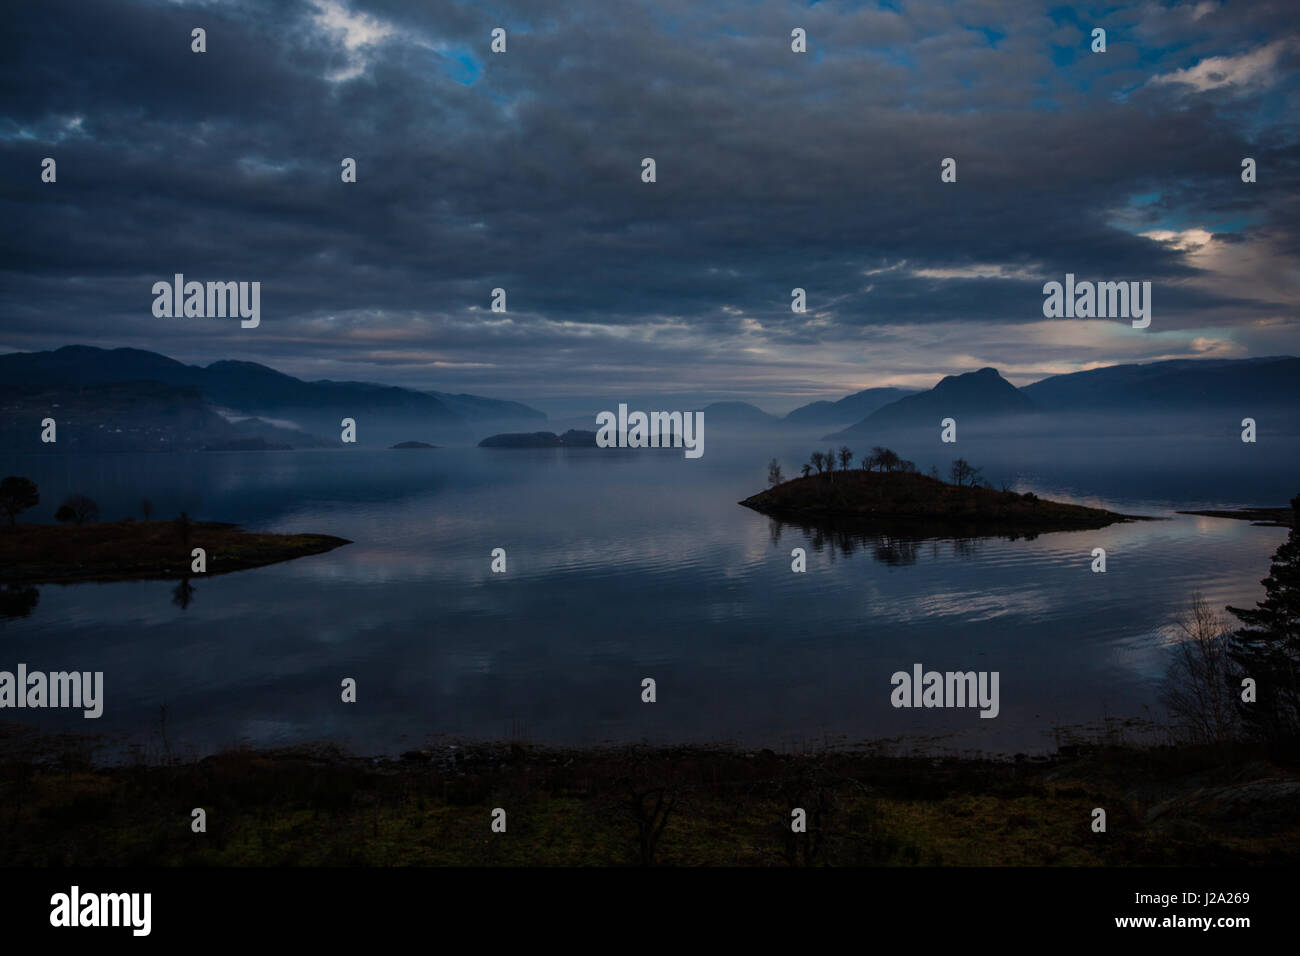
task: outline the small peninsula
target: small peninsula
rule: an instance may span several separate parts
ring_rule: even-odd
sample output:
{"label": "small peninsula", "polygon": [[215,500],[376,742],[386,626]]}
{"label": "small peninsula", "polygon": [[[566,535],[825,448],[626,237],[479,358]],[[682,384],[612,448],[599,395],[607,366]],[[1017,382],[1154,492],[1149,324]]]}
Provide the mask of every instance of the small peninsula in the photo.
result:
{"label": "small peninsula", "polygon": [[1248,507],[1250,508],[1192,510],[1176,512],[1180,514],[1214,517],[1249,521],[1256,526],[1271,527],[1291,527],[1294,520],[1294,510],[1288,507]]}
{"label": "small peninsula", "polygon": [[851,470],[811,475],[776,484],[771,488],[738,503],[771,517],[796,523],[850,531],[880,531],[923,536],[1035,534],[1050,531],[1100,528],[1118,522],[1154,519],[1041,499],[1031,493],[1023,494],[986,487],[951,484],[917,472]]}
{"label": "small peninsula", "polygon": [[390,450],[430,449],[437,449],[439,446],[419,441],[405,441],[393,445]]}
{"label": "small peninsula", "polygon": [[71,525],[20,524],[0,529],[0,583],[53,583],[100,582],[143,579],[181,579],[191,575],[191,549],[202,548],[206,551],[207,576],[262,566],[329,551],[352,542],[345,539],[323,534],[280,534],[243,531],[234,523],[190,522],[185,534],[175,521],[122,521]]}

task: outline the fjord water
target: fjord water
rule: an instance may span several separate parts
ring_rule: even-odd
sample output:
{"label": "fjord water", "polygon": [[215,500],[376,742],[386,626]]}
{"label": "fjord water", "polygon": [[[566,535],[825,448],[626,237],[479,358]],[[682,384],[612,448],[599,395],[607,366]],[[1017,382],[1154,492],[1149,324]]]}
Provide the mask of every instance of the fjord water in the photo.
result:
{"label": "fjord water", "polygon": [[[1007,753],[1049,749],[1055,728],[1112,718],[1157,716],[1156,684],[1166,664],[1172,619],[1198,590],[1215,605],[1253,606],[1284,530],[1232,520],[1172,514],[1175,509],[1284,504],[1300,490],[1300,442],[1243,445],[1233,433],[1206,439],[1171,437],[966,440],[960,449],[995,485],[1167,520],[1009,540],[870,542],[851,548],[772,521],[736,504],[764,486],[766,461],[776,455],[790,474],[822,440],[709,435],[704,458],[687,461],[679,450],[502,450],[467,448],[129,455],[8,455],[0,473],[27,475],[39,484],[43,502],[28,520],[48,521],[65,494],[84,491],[99,502],[105,521],[137,513],[141,497],[152,499],[156,519],[180,512],[266,531],[331,533],[355,542],[332,552],[249,571],[192,579],[194,597],[185,610],[172,601],[175,581],[43,586],[32,614],[0,622],[0,669],[104,671],[105,715],[97,722],[67,712],[7,710],[0,720],[158,742],[160,706],[166,704],[168,745],[203,753],[242,741],[263,746],[332,739],[365,754],[409,750],[437,736],[523,739],[547,743],[725,741],[776,748],[904,735],[956,749]],[[928,669],[1000,672],[1000,715],[982,720],[976,710],[892,709],[890,675],[920,662]],[[922,467],[946,466],[955,453],[937,442],[898,450]],[[791,573],[793,547],[808,549],[808,573]],[[1106,548],[1108,573],[1091,573],[1092,548]],[[508,573],[490,573],[492,549],[506,549]],[[340,702],[340,681],[357,679],[357,703]],[[657,703],[641,702],[642,678],[657,681]]]}

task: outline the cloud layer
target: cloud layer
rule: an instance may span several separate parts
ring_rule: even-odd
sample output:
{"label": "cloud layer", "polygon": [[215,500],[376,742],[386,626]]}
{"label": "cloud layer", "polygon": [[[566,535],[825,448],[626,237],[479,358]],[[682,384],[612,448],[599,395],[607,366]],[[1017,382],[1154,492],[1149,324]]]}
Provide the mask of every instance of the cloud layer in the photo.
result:
{"label": "cloud layer", "polygon": [[[193,362],[232,357],[265,362],[306,377],[358,378],[527,399],[633,390],[751,398],[773,406],[877,384],[932,384],[937,374],[993,364],[1018,382],[1089,365],[1172,356],[1300,352],[1296,28],[1288,3],[1139,5],[1104,12],[1008,3],[600,3],[581,0],[413,5],[392,0],[206,4],[50,2],[18,10],[0,48],[0,141],[5,229],[0,349],[40,349],[73,342],[152,348]],[[1153,282],[1153,326],[1142,333],[1123,323],[1044,321],[1041,284],[1069,272],[1085,278]],[[256,331],[218,320],[153,318],[151,284],[179,272],[200,280],[261,280],[264,320]],[[58,160],[58,183],[39,181],[44,156]],[[807,30],[808,54],[790,52],[792,28]],[[508,313],[488,310],[494,287],[507,289]],[[1107,52],[1089,52],[1092,28],[1107,29]],[[342,158],[357,159],[358,182],[340,182]],[[807,289],[808,312],[790,312],[792,288]],[[957,159],[957,183],[940,182],[942,158]],[[1241,159],[1256,159],[1258,183],[1241,183]],[[190,52],[192,28],[206,29],[207,53]],[[507,53],[489,51],[494,27],[507,30]],[[657,183],[641,183],[642,158],[656,159]]]}

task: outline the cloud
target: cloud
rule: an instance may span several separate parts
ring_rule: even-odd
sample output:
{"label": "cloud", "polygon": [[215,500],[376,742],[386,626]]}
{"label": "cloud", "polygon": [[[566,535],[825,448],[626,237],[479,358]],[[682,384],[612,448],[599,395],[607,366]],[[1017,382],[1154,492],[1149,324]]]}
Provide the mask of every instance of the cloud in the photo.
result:
{"label": "cloud", "polygon": [[1285,37],[1238,56],[1214,56],[1203,59],[1191,67],[1153,76],[1149,82],[1153,84],[1179,84],[1190,88],[1192,92],[1200,93],[1225,87],[1235,87],[1244,90],[1251,87],[1275,85],[1282,76],[1278,61],[1287,53],[1297,47],[1295,37]]}
{"label": "cloud", "polygon": [[[1290,121],[1298,85],[1283,53],[1246,64],[1292,30],[1284,4],[1197,8],[1145,4],[1108,11],[1112,53],[1090,55],[1078,19],[1050,4],[913,2],[896,7],[748,2],[537,0],[427,6],[389,0],[221,3],[201,7],[209,52],[190,53],[193,6],[51,0],[21,8],[0,42],[0,198],[6,218],[0,288],[0,350],[48,348],[75,342],[154,349],[190,361],[249,359],[313,378],[364,379],[517,398],[630,386],[743,395],[844,392],[871,384],[932,381],[968,358],[1028,375],[1063,363],[1193,352],[1194,336],[1286,352],[1300,348],[1295,324],[1269,324],[1296,312],[1300,155]],[[1084,333],[1041,322],[1042,282],[1065,275],[1153,281],[1156,310],[1150,337],[1101,321]],[[262,281],[262,323],[253,335],[228,323],[154,319],[150,286],[178,271],[198,279]],[[1175,80],[1220,59],[1230,95],[1188,97],[1197,85]],[[1240,183],[1239,157],[1257,158],[1260,182]],[[791,26],[808,29],[809,54],[789,51]],[[58,158],[58,184],[39,182],[42,157]],[[490,53],[491,29],[508,30],[508,54]],[[642,157],[657,159],[658,183],[640,182]],[[940,160],[957,158],[958,182],[940,181]],[[357,183],[339,181],[342,158],[357,159]],[[808,313],[790,311],[792,288],[807,289]],[[508,290],[508,313],[488,310],[496,287]]]}
{"label": "cloud", "polygon": [[346,65],[328,72],[327,77],[331,82],[340,82],[357,77],[366,71],[374,47],[396,34],[396,29],[393,25],[365,14],[351,12],[338,0],[311,0],[316,12],[312,14],[312,20],[321,31],[343,45],[347,55]]}

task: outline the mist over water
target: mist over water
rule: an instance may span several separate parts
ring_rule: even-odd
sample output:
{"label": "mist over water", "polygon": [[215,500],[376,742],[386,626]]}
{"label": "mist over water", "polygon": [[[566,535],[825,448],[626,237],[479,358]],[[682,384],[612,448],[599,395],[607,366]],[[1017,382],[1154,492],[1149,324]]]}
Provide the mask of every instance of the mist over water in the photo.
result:
{"label": "mist over water", "polygon": [[[1198,440],[1140,428],[1132,435],[981,437],[973,431],[954,446],[920,438],[847,443],[860,453],[885,443],[925,471],[964,456],[996,487],[1168,519],[1020,539],[840,542],[773,521],[736,504],[764,487],[767,460],[778,457],[791,477],[811,451],[841,444],[798,435],[738,436],[707,428],[704,458],[687,461],[680,450],[503,450],[467,448],[129,455],[8,455],[0,472],[29,476],[39,484],[43,503],[25,518],[47,522],[66,493],[89,493],[107,521],[138,513],[142,496],[152,500],[155,516],[238,522],[249,529],[335,534],[355,542],[334,552],[229,575],[195,578],[188,610],[172,603],[172,581],[43,586],[32,614],[0,622],[0,668],[103,670],[107,704],[99,722],[56,711],[7,711],[5,719],[63,729],[156,736],[159,705],[168,705],[168,736],[202,752],[241,741],[270,745],[331,738],[368,753],[408,750],[437,735],[499,738],[516,734],[541,743],[725,741],[778,748],[821,740],[941,734],[952,748],[1007,752],[1050,748],[1053,728],[1111,717],[1153,717],[1171,620],[1199,589],[1215,605],[1253,605],[1285,529],[1174,513],[1176,509],[1284,504],[1300,490],[1300,444],[1293,438],[1246,444],[1228,427]],[[889,676],[918,662],[928,669],[1001,672],[1001,714],[991,721],[969,710],[893,709]],[[789,570],[793,547],[809,549],[806,575]],[[340,680],[357,679],[358,703],[340,703]],[[657,680],[658,703],[640,702],[641,678]],[[509,573],[490,574],[490,553],[506,549]],[[1090,572],[1092,548],[1107,549],[1108,573]]]}

